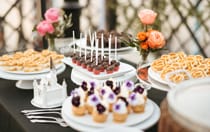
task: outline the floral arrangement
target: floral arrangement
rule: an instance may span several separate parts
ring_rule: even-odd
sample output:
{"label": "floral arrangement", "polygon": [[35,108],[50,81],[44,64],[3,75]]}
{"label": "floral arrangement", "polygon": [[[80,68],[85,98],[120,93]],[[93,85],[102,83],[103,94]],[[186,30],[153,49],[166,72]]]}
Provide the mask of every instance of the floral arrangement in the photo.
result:
{"label": "floral arrangement", "polygon": [[157,13],[152,10],[148,9],[142,9],[138,14],[139,19],[140,17],[140,21],[144,26],[144,31],[142,31],[138,32],[136,38],[132,38],[132,36],[128,35],[129,39],[123,41],[128,45],[134,47],[136,47],[138,51],[139,50],[143,60],[144,61],[146,60],[150,52],[153,52],[162,49],[165,45],[165,41],[164,37],[161,32],[160,32],[156,30],[151,29],[153,28],[148,29],[148,26],[153,24],[155,21],[157,14]]}
{"label": "floral arrangement", "polygon": [[[64,12],[64,11],[58,8],[50,8],[45,12],[44,17],[45,19],[38,23],[38,25],[35,25],[33,31],[37,31],[40,36],[46,37],[47,40],[48,38],[48,45],[50,42],[51,46],[54,46],[54,40],[55,38],[59,38],[64,37],[64,31],[72,26],[72,15],[71,13],[68,17]],[[50,46],[49,44],[48,47]]]}

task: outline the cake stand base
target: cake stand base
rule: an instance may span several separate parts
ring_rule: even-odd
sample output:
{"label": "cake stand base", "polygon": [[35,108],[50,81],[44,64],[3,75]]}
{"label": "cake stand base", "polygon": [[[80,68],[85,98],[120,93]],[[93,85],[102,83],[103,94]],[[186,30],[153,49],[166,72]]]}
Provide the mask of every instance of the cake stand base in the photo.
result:
{"label": "cake stand base", "polygon": [[[99,80],[93,78],[88,76],[74,68],[73,67],[71,75],[71,79],[75,84],[80,85],[84,80],[88,81],[92,81],[94,80],[100,82],[101,84],[104,83],[107,79],[111,79],[110,78],[107,78]],[[132,80],[130,81],[136,82],[137,80],[136,76],[136,72],[135,69],[121,76],[116,77],[112,78],[113,79],[117,82],[123,82],[127,80]]]}
{"label": "cake stand base", "polygon": [[33,80],[20,80],[16,82],[16,87],[22,89],[33,89]]}

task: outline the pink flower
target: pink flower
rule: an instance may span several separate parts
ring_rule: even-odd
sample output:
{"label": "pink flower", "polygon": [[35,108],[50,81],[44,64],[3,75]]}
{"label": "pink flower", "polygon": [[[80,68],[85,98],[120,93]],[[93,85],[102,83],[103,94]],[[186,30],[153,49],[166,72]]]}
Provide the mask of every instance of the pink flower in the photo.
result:
{"label": "pink flower", "polygon": [[150,48],[155,49],[159,49],[164,47],[165,45],[165,41],[164,37],[161,32],[153,30],[153,31],[150,32],[149,36],[147,41]]}
{"label": "pink flower", "polygon": [[43,21],[42,21],[38,24],[36,28],[38,32],[41,36],[45,36],[47,34],[45,33],[50,33],[50,34],[54,32],[54,28],[52,24],[45,20]]}
{"label": "pink flower", "polygon": [[144,9],[140,11],[138,15],[140,19],[140,21],[144,24],[150,25],[154,23],[155,19],[156,19],[157,13],[156,13],[152,10],[148,9]]}
{"label": "pink flower", "polygon": [[59,18],[60,14],[60,9],[56,8],[49,8],[45,13],[44,15],[46,20],[51,23],[57,22]]}

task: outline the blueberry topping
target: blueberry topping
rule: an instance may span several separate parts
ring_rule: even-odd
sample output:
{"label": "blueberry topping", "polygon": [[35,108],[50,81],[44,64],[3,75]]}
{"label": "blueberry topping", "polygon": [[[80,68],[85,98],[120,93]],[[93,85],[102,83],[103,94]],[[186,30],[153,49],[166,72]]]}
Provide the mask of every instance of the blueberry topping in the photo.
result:
{"label": "blueberry topping", "polygon": [[85,91],[87,91],[88,90],[87,86],[87,82],[83,81],[81,85],[81,88]]}
{"label": "blueberry topping", "polygon": [[144,92],[144,88],[142,88],[142,87],[138,85],[137,87],[136,85],[136,89],[135,87],[134,92],[142,94]]}
{"label": "blueberry topping", "polygon": [[80,105],[80,96],[74,96],[72,99],[72,104],[77,107]]}
{"label": "blueberry topping", "polygon": [[96,105],[97,111],[100,113],[98,114],[103,114],[101,113],[105,112],[106,108],[101,104],[100,103]]}

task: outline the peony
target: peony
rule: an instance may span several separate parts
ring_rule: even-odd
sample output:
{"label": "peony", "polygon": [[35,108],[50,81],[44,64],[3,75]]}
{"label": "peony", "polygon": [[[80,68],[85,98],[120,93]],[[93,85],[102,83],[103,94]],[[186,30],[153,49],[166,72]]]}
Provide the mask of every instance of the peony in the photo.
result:
{"label": "peony", "polygon": [[36,28],[38,32],[41,36],[45,36],[47,32],[48,33],[52,34],[54,32],[54,28],[52,24],[45,20],[43,21],[42,21],[38,24]]}
{"label": "peony", "polygon": [[152,10],[148,9],[144,9],[140,11],[138,15],[140,19],[140,21],[144,24],[149,25],[153,24],[156,18],[157,14],[158,13],[156,13]]}
{"label": "peony", "polygon": [[164,47],[165,45],[165,41],[164,37],[161,32],[153,30],[154,31],[151,31],[148,37],[147,41],[150,48],[155,49],[159,49]]}
{"label": "peony", "polygon": [[45,13],[44,15],[46,20],[51,23],[58,22],[60,14],[60,9],[56,8],[49,8]]}

